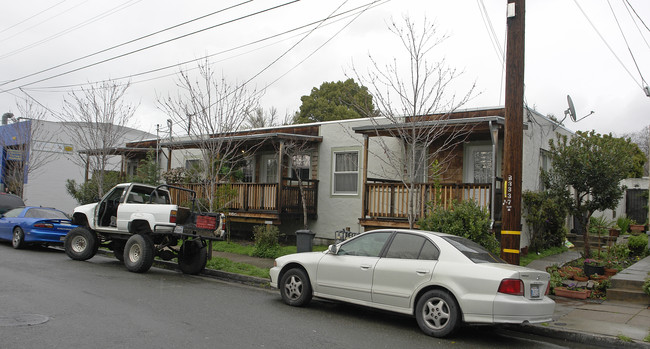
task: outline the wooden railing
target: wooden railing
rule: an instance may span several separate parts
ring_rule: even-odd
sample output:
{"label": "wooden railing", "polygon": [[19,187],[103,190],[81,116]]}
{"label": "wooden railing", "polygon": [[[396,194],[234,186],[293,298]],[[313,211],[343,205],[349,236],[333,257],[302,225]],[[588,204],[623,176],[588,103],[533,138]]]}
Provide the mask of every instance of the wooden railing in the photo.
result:
{"label": "wooden railing", "polygon": [[[482,207],[490,210],[491,200],[491,183],[440,184],[437,188],[433,183],[413,184],[414,206],[413,210],[419,218],[425,215],[428,203],[440,204],[447,209],[454,200],[459,201],[475,200]],[[380,183],[367,183],[365,187],[364,199],[366,200],[366,209],[365,216],[373,218],[407,218],[408,210],[408,189],[406,185],[400,182],[384,181]]]}
{"label": "wooden railing", "polygon": [[[275,211],[279,213],[302,213],[302,203],[300,199],[299,186],[290,180],[286,179],[282,189],[282,200],[278,200],[278,183],[221,183],[213,184],[212,190],[219,199],[218,206],[226,208],[230,211],[253,211],[264,212]],[[303,181],[308,213],[316,214],[318,181]],[[178,186],[193,190],[197,193],[197,199],[207,199],[209,187],[204,184],[192,184],[175,184]],[[185,206],[189,205],[190,193],[170,188],[173,203]]]}

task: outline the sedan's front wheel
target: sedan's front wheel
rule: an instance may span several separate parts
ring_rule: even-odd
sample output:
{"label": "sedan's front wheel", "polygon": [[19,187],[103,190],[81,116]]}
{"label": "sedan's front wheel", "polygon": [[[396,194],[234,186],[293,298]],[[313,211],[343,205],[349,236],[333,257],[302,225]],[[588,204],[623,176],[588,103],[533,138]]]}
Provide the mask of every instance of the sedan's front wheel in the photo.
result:
{"label": "sedan's front wheel", "polygon": [[425,293],[419,300],[415,310],[417,322],[422,331],[430,336],[437,337],[444,337],[453,333],[459,326],[461,319],[459,307],[454,298],[448,292],[441,290],[432,290]]}
{"label": "sedan's front wheel", "polygon": [[298,268],[294,268],[287,271],[282,277],[279,285],[282,298],[285,303],[292,306],[303,306],[309,303],[312,297],[312,291],[309,279],[305,271]]}

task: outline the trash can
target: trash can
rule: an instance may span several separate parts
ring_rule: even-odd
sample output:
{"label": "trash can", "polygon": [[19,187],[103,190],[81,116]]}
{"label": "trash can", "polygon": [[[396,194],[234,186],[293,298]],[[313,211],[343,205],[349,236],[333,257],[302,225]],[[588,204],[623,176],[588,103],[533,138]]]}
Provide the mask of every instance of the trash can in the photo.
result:
{"label": "trash can", "polygon": [[298,253],[305,252],[312,252],[313,240],[315,234],[310,230],[297,230],[296,233],[296,244]]}

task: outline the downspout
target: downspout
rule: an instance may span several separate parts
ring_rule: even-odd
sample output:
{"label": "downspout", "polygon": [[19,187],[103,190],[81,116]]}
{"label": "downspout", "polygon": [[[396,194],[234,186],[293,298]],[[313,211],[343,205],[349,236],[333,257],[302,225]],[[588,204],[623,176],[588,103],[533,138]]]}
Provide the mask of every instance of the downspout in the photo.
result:
{"label": "downspout", "polygon": [[494,216],[495,216],[496,181],[497,165],[498,136],[498,126],[491,121],[489,121],[489,126],[492,144],[492,165],[493,169],[492,174],[491,192],[490,207],[490,227],[493,228],[495,220]]}

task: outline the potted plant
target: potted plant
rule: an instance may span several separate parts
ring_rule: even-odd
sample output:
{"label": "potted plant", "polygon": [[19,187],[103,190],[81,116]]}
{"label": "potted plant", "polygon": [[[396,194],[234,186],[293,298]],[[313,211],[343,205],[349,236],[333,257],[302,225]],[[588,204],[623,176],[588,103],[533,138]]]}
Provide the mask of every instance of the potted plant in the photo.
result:
{"label": "potted plant", "polygon": [[576,273],[572,276],[573,280],[580,282],[585,282],[589,280],[589,278],[582,270]]}
{"label": "potted plant", "polygon": [[554,288],[554,295],[558,296],[577,299],[584,299],[588,298],[592,291],[583,288],[579,288],[576,284],[571,284],[565,287],[562,286]]}
{"label": "potted plant", "polygon": [[630,225],[630,232],[634,235],[638,235],[644,231],[645,227],[643,224],[638,224],[634,221],[632,221],[632,223]]}
{"label": "potted plant", "polygon": [[630,226],[633,222],[630,218],[624,215],[618,218],[616,222],[617,227],[620,229],[620,233],[625,234],[629,231]]}
{"label": "potted plant", "polygon": [[604,275],[605,271],[605,270],[603,262],[595,259],[588,258],[584,260],[584,273],[587,275],[594,275],[592,274]]}

